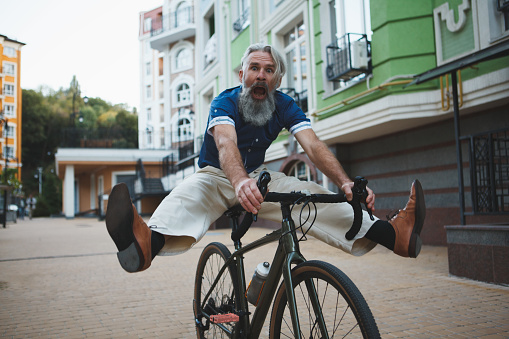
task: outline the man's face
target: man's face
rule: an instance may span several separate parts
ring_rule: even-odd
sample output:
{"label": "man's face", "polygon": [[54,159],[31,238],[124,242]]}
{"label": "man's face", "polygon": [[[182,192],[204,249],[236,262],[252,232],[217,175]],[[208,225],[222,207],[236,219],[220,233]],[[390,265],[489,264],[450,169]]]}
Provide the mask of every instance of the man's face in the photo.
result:
{"label": "man's face", "polygon": [[272,92],[279,86],[281,81],[274,76],[274,73],[276,68],[270,53],[261,51],[257,51],[252,53],[251,53],[247,61],[247,66],[244,71],[242,68],[239,73],[239,80],[243,83],[244,87],[249,88],[254,84],[255,85],[252,89],[251,94],[253,99],[258,100],[265,100],[270,92]]}

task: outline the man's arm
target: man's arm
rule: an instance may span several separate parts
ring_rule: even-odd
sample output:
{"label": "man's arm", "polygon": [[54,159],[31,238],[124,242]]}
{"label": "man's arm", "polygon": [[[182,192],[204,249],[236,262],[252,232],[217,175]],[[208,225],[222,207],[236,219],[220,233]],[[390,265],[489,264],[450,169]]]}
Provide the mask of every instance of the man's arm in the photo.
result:
{"label": "man's arm", "polygon": [[232,184],[237,198],[245,210],[249,211],[255,214],[261,209],[261,205],[263,198],[257,187],[257,181],[249,177],[243,165],[241,155],[237,145],[237,137],[234,125],[217,125],[212,128],[211,132],[214,138],[219,155],[219,159],[220,165],[226,176]]}
{"label": "man's arm", "polygon": [[[319,140],[315,133],[312,129],[306,129],[296,133],[295,137],[310,159],[318,168],[318,169],[334,182],[337,186],[341,188],[350,201],[352,198],[352,191],[353,183],[346,173],[337,159],[323,142]],[[367,188],[368,196],[366,200],[368,207],[374,210],[374,206],[375,196],[371,189]]]}

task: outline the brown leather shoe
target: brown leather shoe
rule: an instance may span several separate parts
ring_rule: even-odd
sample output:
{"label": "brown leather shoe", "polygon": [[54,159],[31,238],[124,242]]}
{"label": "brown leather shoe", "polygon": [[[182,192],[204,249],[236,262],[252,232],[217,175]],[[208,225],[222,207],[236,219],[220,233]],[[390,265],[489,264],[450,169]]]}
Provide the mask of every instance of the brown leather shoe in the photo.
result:
{"label": "brown leather shoe", "polygon": [[419,181],[415,180],[412,185],[409,200],[404,209],[399,211],[389,222],[394,228],[396,236],[395,238],[394,253],[404,257],[409,257],[416,258],[421,250],[422,242],[420,235],[425,218],[426,210],[422,187]]}
{"label": "brown leather shoe", "polygon": [[138,214],[131,200],[127,186],[123,182],[114,186],[108,200],[108,204],[106,214],[106,225],[109,233],[116,245],[119,251],[117,256],[122,268],[128,272],[138,272],[147,269],[151,264],[151,231],[143,220]]}

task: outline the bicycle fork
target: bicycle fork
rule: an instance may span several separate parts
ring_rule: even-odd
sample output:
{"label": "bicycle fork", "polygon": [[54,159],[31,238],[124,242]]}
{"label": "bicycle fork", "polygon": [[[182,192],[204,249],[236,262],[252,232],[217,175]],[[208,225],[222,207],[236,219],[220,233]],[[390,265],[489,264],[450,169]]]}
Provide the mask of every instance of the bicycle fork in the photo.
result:
{"label": "bicycle fork", "polygon": [[[290,312],[295,338],[301,338],[300,324],[297,306],[291,273],[291,265],[306,262],[300,251],[293,219],[291,217],[291,211],[288,204],[282,204],[283,222],[283,237],[281,238],[286,256],[282,269],[286,289],[287,301]],[[314,312],[323,338],[329,338],[326,328],[321,307],[318,298],[315,285],[312,279],[305,281],[307,292]]]}

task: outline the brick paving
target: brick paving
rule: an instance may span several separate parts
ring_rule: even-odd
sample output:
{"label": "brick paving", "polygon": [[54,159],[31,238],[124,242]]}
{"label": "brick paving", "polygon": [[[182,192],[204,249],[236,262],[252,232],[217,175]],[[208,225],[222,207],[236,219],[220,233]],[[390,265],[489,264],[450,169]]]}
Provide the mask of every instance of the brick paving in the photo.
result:
{"label": "brick paving", "polygon": [[[195,338],[192,311],[194,276],[197,261],[203,247],[210,242],[217,241],[229,244],[229,232],[225,230],[210,231],[201,242],[185,254],[172,257],[158,257],[147,271],[135,274],[124,273],[117,262],[114,245],[107,234],[104,223],[93,219],[76,219],[72,220],[43,218],[30,220],[26,219],[0,230],[0,337],[13,338],[89,338]],[[373,311],[383,338],[509,338],[509,287],[479,282],[448,276],[447,247],[424,246],[418,259],[400,258],[380,246],[364,257],[353,257],[311,238],[300,246],[307,259],[321,259],[332,263],[344,271],[358,286]],[[258,261],[272,260],[274,246],[268,245],[246,259],[246,275],[250,277]],[[244,243],[268,233],[266,229],[252,228],[246,236]]]}

